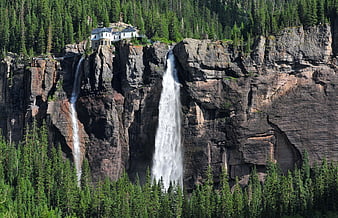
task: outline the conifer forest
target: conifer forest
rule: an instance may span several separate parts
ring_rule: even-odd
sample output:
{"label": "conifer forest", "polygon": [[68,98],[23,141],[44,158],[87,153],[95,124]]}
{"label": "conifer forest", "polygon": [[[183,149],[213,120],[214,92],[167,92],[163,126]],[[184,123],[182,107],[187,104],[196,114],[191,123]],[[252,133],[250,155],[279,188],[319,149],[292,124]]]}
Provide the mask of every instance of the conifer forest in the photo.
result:
{"label": "conifer forest", "polygon": [[311,169],[305,155],[304,164],[298,169],[283,175],[276,164],[271,163],[268,168],[264,184],[260,183],[259,176],[255,170],[252,171],[248,185],[243,187],[236,181],[230,188],[227,174],[224,170],[219,182],[214,183],[210,167],[207,173],[208,177],[203,185],[199,185],[190,194],[173,184],[164,192],[161,182],[153,183],[149,174],[145,184],[131,183],[126,173],[117,181],[104,180],[94,184],[91,179],[88,162],[84,161],[80,186],[78,186],[75,169],[70,160],[63,157],[59,146],[48,146],[48,137],[45,125],[39,128],[34,122],[32,127],[27,129],[27,133],[23,141],[17,145],[13,145],[1,139],[0,144],[0,217],[303,217],[336,217],[338,208],[338,165],[324,161]]}
{"label": "conifer forest", "polygon": [[242,46],[247,52],[256,36],[273,34],[282,28],[301,25],[308,26],[330,22],[338,13],[338,0],[332,0],[210,0],[206,1],[198,0],[159,0],[155,1],[147,0],[102,0],[98,1],[84,0],[0,0],[0,48],[3,54],[8,51],[31,56],[46,53],[60,53],[65,45],[85,40],[89,37],[91,30],[101,24],[106,27],[112,22],[122,21],[136,26],[149,38],[175,41],[179,41],[183,38],[231,39],[235,45]]}

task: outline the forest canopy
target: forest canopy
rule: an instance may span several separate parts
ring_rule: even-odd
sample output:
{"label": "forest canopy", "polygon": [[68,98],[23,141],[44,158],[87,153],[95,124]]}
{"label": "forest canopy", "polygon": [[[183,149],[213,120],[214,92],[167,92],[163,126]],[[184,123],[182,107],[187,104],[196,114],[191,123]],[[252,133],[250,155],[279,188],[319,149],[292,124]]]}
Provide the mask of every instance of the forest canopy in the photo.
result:
{"label": "forest canopy", "polygon": [[237,178],[232,187],[229,185],[227,173],[224,169],[217,183],[214,182],[211,167],[207,168],[206,177],[201,184],[196,186],[192,193],[187,193],[180,188],[173,185],[167,191],[163,191],[163,186],[159,183],[152,182],[149,172],[145,184],[140,185],[139,181],[131,182],[126,174],[116,181],[112,181],[108,179],[92,182],[88,161],[85,159],[82,168],[82,174],[80,186],[78,184],[74,164],[68,159],[63,156],[60,146],[48,145],[48,139],[47,130],[45,125],[39,128],[34,122],[32,127],[27,129],[26,134],[22,142],[16,145],[7,142],[0,136],[0,217],[286,217],[337,217],[338,209],[338,163],[329,163],[325,160],[311,169],[305,152],[303,165],[292,172],[282,174],[277,165],[272,162],[267,169],[264,184],[260,181],[254,166],[247,185],[241,186]]}
{"label": "forest canopy", "polygon": [[149,38],[160,38],[174,41],[178,41],[186,37],[194,38],[225,39],[231,39],[235,45],[250,47],[254,38],[260,35],[267,35],[276,33],[281,28],[300,25],[309,26],[330,22],[338,13],[338,0],[210,0],[206,1],[196,0],[103,0],[99,2],[91,0],[0,0],[0,48],[3,54],[9,51],[31,56],[46,53],[60,53],[66,44],[78,42],[88,39],[92,29],[97,27],[102,22],[104,26],[108,26],[110,22],[122,21],[136,26]]}

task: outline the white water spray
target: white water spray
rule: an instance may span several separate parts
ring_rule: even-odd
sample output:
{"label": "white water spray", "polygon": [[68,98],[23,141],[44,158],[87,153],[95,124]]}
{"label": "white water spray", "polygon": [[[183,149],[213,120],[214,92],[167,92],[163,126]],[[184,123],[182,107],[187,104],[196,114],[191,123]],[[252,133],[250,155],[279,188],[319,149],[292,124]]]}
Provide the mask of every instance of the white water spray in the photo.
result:
{"label": "white water spray", "polygon": [[71,117],[72,121],[73,139],[73,149],[72,154],[73,152],[73,157],[76,169],[77,178],[78,186],[80,186],[81,174],[82,174],[81,165],[81,154],[79,138],[78,131],[78,122],[76,109],[75,105],[77,100],[80,89],[80,68],[82,63],[84,59],[82,56],[78,63],[76,70],[75,75],[72,92],[70,100]]}
{"label": "white water spray", "polygon": [[169,51],[167,61],[167,68],[164,74],[162,84],[162,91],[159,104],[159,116],[158,127],[155,139],[155,150],[153,159],[152,174],[153,179],[160,180],[162,177],[164,190],[168,189],[171,181],[178,185],[183,186],[183,166],[181,134],[181,114],[180,91],[180,85],[178,82],[177,73],[175,67],[175,59],[172,51]]}

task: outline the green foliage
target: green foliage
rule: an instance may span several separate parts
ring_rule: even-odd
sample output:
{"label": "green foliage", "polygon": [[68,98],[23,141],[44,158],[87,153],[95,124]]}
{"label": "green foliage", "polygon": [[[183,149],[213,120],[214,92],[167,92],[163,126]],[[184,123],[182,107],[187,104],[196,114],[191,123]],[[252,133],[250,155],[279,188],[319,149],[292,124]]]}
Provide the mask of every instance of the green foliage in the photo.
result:
{"label": "green foliage", "polygon": [[206,171],[206,177],[202,184],[198,185],[195,190],[188,194],[183,192],[180,187],[171,184],[168,190],[164,192],[161,182],[157,183],[151,181],[151,177],[148,170],[145,185],[140,185],[138,181],[132,183],[125,172],[116,182],[107,178],[94,184],[91,179],[90,167],[87,160],[83,160],[81,184],[78,188],[75,169],[72,163],[63,157],[60,146],[48,146],[48,136],[45,123],[40,127],[34,122],[33,126],[27,127],[25,138],[19,145],[15,146],[8,143],[0,136],[0,217],[325,217],[336,217],[338,212],[338,165],[324,160],[322,164],[311,169],[305,152],[303,156],[304,161],[301,168],[290,171],[286,175],[282,175],[276,164],[270,163],[266,172],[264,184],[260,181],[255,168],[251,172],[248,184],[243,188],[237,178],[234,185],[230,187],[226,170],[221,173],[219,188],[215,189],[212,170],[210,165]]}
{"label": "green foliage", "polygon": [[149,39],[144,38],[138,39],[135,38],[130,41],[133,45],[140,46],[144,46],[149,44],[151,43],[147,40]]}
{"label": "green foliage", "polygon": [[32,55],[52,52],[53,53],[60,53],[66,44],[82,41],[88,39],[91,30],[101,23],[106,27],[112,22],[123,21],[136,26],[140,29],[141,34],[145,34],[149,38],[160,38],[176,42],[185,37],[217,39],[231,38],[235,47],[244,52],[249,52],[255,38],[259,35],[265,35],[274,34],[279,30],[286,27],[302,25],[306,27],[327,22],[335,18],[338,14],[338,5],[336,0],[293,0],[283,1],[273,0],[269,1],[263,0],[229,0],[225,1],[215,0],[204,1],[186,0],[173,0],[169,1],[163,0],[154,1],[116,0],[103,0],[99,2],[90,0],[45,0],[41,1],[35,0],[0,0],[0,50]]}
{"label": "green foliage", "polygon": [[200,8],[194,0],[174,0],[170,2],[164,0],[156,1],[142,1],[126,0],[122,1],[114,0],[103,0],[99,2],[90,0],[45,0],[41,1],[35,0],[16,0],[10,1],[4,0],[0,0],[0,47],[1,51],[9,51],[23,54],[32,53],[42,54],[51,52],[56,53],[62,52],[62,50],[66,44],[83,41],[88,38],[92,29],[97,27],[100,22],[106,27],[113,22],[121,21],[137,26],[140,30],[141,34],[145,34],[148,38],[157,37],[173,41],[179,41],[184,37],[199,36],[202,34],[209,34],[211,38],[216,38],[222,36],[222,29],[217,15],[212,13],[208,7]]}
{"label": "green foliage", "polygon": [[262,212],[262,203],[263,205],[262,199],[262,195],[263,195],[262,191],[262,187],[259,180],[256,170],[256,168],[254,168],[250,176],[250,178],[246,193],[248,197],[247,208],[247,212],[249,212],[248,217],[259,217],[259,216]]}
{"label": "green foliage", "polygon": [[218,210],[218,214],[222,217],[232,217],[234,213],[233,206],[233,200],[228,181],[228,177],[227,173],[225,169],[222,170],[221,181],[221,191],[219,195],[220,195],[217,205]]}
{"label": "green foliage", "polygon": [[151,40],[155,42],[162,42],[168,44],[170,44],[174,42],[165,38],[155,37],[154,36]]}

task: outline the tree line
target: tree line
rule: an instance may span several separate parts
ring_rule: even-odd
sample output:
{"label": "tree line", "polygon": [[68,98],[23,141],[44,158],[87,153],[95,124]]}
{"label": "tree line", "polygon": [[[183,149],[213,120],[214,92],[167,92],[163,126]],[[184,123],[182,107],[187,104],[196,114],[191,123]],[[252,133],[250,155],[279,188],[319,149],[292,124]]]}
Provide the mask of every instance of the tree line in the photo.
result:
{"label": "tree line", "polygon": [[290,0],[286,1],[274,0],[168,0],[103,0],[99,2],[91,0],[0,0],[0,48],[3,54],[9,51],[31,56],[46,53],[60,53],[66,44],[79,42],[88,38],[92,29],[102,22],[104,26],[108,26],[110,22],[116,22],[120,20],[138,27],[148,38],[178,41],[185,37],[219,39],[231,39],[236,46],[240,46],[244,51],[249,51],[255,37],[262,35],[274,34],[281,28],[300,25],[309,26],[329,22],[338,15],[338,0]]}
{"label": "tree line", "polygon": [[280,217],[284,216],[291,217],[336,217],[338,213],[338,164],[325,161],[311,169],[305,153],[303,166],[283,175],[276,164],[271,163],[267,170],[264,184],[260,180],[254,167],[252,171],[248,184],[242,188],[237,178],[232,188],[229,184],[228,174],[224,171],[221,176],[219,185],[214,183],[211,168],[206,171],[207,177],[202,185],[198,185],[190,194],[173,184],[164,192],[161,180],[157,183],[152,181],[148,172],[145,184],[140,185],[139,181],[131,182],[126,173],[118,181],[112,181],[108,179],[93,183],[90,173],[88,161],[84,160],[80,187],[78,187],[75,168],[72,162],[63,156],[60,146],[48,145],[48,137],[45,125],[38,127],[35,122],[32,127],[27,128],[23,141],[16,146],[0,138],[0,217]]}
{"label": "tree line", "polygon": [[212,35],[220,35],[221,28],[216,15],[211,13],[209,9],[205,8],[202,9],[195,5],[193,0],[173,0],[169,1],[165,0],[154,1],[144,0],[140,1],[132,0],[102,0],[99,2],[91,0],[0,0],[0,47],[3,52],[8,51],[31,55],[54,52],[55,53],[61,52],[65,45],[71,43],[79,42],[88,38],[92,29],[98,27],[99,22],[108,27],[110,22],[114,22],[123,21],[138,27],[148,38],[160,38],[178,41],[183,37],[191,37],[200,38],[202,33],[212,33]]}

